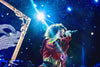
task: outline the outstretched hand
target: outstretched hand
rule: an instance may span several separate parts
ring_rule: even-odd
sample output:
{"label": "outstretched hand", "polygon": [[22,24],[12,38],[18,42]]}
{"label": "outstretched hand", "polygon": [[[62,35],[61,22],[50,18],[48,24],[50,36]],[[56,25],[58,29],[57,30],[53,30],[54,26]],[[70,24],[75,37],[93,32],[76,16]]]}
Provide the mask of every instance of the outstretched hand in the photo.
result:
{"label": "outstretched hand", "polygon": [[66,37],[67,36],[70,36],[71,38],[71,32],[70,34],[71,30],[69,30],[65,32]]}

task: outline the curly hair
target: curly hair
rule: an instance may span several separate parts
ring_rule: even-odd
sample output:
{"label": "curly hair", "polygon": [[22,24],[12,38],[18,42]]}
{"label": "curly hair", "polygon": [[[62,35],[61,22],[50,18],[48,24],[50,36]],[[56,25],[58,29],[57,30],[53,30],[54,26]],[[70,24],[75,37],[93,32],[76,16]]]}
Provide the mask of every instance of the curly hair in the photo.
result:
{"label": "curly hair", "polygon": [[62,24],[60,23],[58,24],[53,24],[48,27],[44,35],[46,39],[50,38],[54,38],[54,37],[59,30],[64,29],[66,32],[67,28]]}

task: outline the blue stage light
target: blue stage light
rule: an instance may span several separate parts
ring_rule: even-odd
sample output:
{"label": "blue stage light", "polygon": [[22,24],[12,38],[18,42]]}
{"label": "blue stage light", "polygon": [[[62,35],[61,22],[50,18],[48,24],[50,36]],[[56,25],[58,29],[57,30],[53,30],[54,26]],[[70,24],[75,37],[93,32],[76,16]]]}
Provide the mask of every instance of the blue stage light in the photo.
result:
{"label": "blue stage light", "polygon": [[33,4],[34,7],[37,7],[36,4]]}
{"label": "blue stage light", "polygon": [[68,7],[67,10],[70,11],[72,10],[71,7]]}
{"label": "blue stage light", "polygon": [[46,16],[50,17],[52,16],[48,15]]}
{"label": "blue stage light", "polygon": [[96,28],[96,26],[93,27]]}
{"label": "blue stage light", "polygon": [[37,18],[40,20],[44,20],[44,18],[45,18],[43,13],[38,13]]}
{"label": "blue stage light", "polygon": [[42,4],[41,6],[43,7],[45,5]]}
{"label": "blue stage light", "polygon": [[99,0],[93,0],[97,3]]}

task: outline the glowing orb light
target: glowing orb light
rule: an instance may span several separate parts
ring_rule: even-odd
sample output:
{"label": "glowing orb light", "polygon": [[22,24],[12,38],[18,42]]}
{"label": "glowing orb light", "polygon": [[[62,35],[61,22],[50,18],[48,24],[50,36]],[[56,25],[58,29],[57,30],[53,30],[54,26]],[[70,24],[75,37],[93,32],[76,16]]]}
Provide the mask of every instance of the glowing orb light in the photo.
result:
{"label": "glowing orb light", "polygon": [[73,10],[69,7],[66,9],[69,11]]}
{"label": "glowing orb light", "polygon": [[37,17],[39,20],[43,20],[45,18],[43,13],[38,13]]}
{"label": "glowing orb light", "polygon": [[93,0],[97,3],[99,1],[97,0]]}

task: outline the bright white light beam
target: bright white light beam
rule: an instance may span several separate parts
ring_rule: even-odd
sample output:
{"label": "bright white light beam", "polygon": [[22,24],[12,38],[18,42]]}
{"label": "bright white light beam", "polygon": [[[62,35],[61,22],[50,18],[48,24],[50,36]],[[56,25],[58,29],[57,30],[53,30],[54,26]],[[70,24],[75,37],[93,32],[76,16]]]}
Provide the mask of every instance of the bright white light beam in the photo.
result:
{"label": "bright white light beam", "polygon": [[48,15],[46,15],[50,18],[52,16]]}
{"label": "bright white light beam", "polygon": [[37,7],[36,4],[33,4],[34,7]]}
{"label": "bright white light beam", "polygon": [[93,31],[92,33],[91,31],[91,35],[94,35]]}
{"label": "bright white light beam", "polygon": [[98,3],[99,0],[93,0],[97,3]]}
{"label": "bright white light beam", "polygon": [[66,9],[69,11],[73,10],[69,7]]}
{"label": "bright white light beam", "polygon": [[40,20],[44,20],[44,18],[45,18],[43,13],[38,13],[37,18]]}

